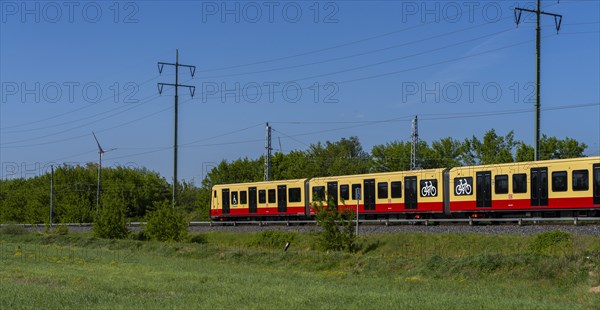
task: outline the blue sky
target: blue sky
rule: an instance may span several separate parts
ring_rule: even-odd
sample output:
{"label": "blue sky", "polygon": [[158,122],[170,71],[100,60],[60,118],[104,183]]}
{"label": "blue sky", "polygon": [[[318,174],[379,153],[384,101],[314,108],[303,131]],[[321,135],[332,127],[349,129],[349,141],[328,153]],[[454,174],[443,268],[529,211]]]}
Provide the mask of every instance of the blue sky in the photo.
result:
{"label": "blue sky", "polygon": [[[180,83],[196,86],[194,99],[186,88],[180,88],[179,177],[199,182],[207,170],[223,159],[258,158],[264,151],[265,121],[273,124],[273,147],[288,152],[318,142],[357,135],[367,151],[374,145],[411,138],[411,118],[418,114],[420,138],[430,142],[448,136],[461,140],[473,135],[480,136],[492,127],[501,135],[513,130],[517,139],[533,144],[533,110],[535,71],[535,25],[533,17],[524,12],[518,29],[514,23],[513,6],[533,8],[533,1],[357,1],[254,1],[153,1],[124,2],[0,1],[0,157],[3,179],[43,173],[49,164],[97,162],[93,130],[105,148],[118,148],[104,156],[104,164],[146,167],[172,179],[173,89],[167,86],[159,97],[156,82],[174,83],[174,69],[167,66],[159,76],[157,62],[175,62],[175,49],[179,49],[180,63],[197,66],[193,80],[185,67],[180,70]],[[552,16],[542,17],[542,133],[552,136],[574,138],[588,144],[588,155],[600,155],[600,1],[542,1],[543,11],[564,15],[558,36]]]}

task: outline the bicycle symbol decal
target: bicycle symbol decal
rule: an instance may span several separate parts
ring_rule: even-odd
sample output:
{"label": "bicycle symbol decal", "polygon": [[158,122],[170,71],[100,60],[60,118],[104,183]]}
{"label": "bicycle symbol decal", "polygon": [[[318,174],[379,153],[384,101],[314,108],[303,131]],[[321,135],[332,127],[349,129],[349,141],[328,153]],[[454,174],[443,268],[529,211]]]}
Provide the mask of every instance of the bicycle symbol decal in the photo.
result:
{"label": "bicycle symbol decal", "polygon": [[435,186],[433,186],[433,182],[431,181],[424,181],[425,186],[422,187],[421,192],[421,196],[424,197],[430,196],[433,197],[437,195],[437,190]]}
{"label": "bicycle symbol decal", "polygon": [[464,195],[470,195],[472,191],[472,187],[471,186],[466,179],[459,179],[459,184],[457,184],[455,189],[455,193],[457,196]]}

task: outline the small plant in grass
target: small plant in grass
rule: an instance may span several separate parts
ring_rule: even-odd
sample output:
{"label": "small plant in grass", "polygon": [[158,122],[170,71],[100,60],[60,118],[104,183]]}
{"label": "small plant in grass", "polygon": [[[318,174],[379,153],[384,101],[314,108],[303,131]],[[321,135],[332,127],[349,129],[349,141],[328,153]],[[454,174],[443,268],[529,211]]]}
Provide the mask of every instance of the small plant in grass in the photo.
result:
{"label": "small plant in grass", "polygon": [[208,242],[206,236],[205,236],[202,234],[195,234],[190,237],[190,242],[193,243],[201,244],[205,244]]}
{"label": "small plant in grass", "polygon": [[52,227],[48,225],[47,224],[45,233],[49,235],[67,235],[69,231],[68,227],[65,225],[60,225],[53,227]]}
{"label": "small plant in grass", "polygon": [[266,247],[273,248],[283,248],[288,242],[292,242],[295,238],[296,234],[291,232],[273,231],[262,231],[256,235],[252,243],[253,245]]}
{"label": "small plant in grass", "polygon": [[537,254],[546,254],[567,253],[573,249],[573,236],[569,233],[565,231],[559,230],[553,230],[537,234],[529,246],[530,252]]}
{"label": "small plant in grass", "polygon": [[[354,226],[352,221],[355,217],[355,213],[351,209],[346,209],[339,211],[337,207],[332,207],[325,206],[321,200],[317,199],[313,199],[313,203],[311,207],[315,212],[315,220],[322,230],[317,236],[317,245],[323,250],[328,250],[354,252],[358,249],[357,239]],[[334,206],[335,203],[331,198],[328,203],[329,206]]]}
{"label": "small plant in grass", "polygon": [[27,232],[25,228],[21,225],[13,224],[4,224],[0,229],[0,234],[11,235],[19,235],[26,234]]}
{"label": "small plant in grass", "polygon": [[181,241],[185,239],[187,235],[187,230],[188,222],[186,217],[180,212],[174,209],[170,203],[166,201],[154,203],[154,211],[149,212],[146,218],[147,224],[143,229],[145,234],[151,239],[161,241]]}
{"label": "small plant in grass", "polygon": [[544,232],[536,235],[533,241],[531,242],[530,247],[531,252],[537,254],[544,254],[563,253],[565,254],[572,250],[573,244],[573,238],[571,234],[567,232],[559,230],[554,230],[552,231]]}

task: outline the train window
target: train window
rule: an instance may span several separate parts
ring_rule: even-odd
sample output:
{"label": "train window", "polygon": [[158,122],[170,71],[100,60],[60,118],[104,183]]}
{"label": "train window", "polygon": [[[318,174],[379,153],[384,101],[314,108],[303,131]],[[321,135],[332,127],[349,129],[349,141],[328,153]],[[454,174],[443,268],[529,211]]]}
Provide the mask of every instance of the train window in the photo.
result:
{"label": "train window", "polygon": [[526,193],[527,191],[527,175],[523,173],[521,174],[513,174],[513,193]]}
{"label": "train window", "polygon": [[552,191],[554,192],[567,191],[567,172],[565,171],[560,171],[556,172],[552,172]]}
{"label": "train window", "polygon": [[457,196],[472,195],[473,193],[473,177],[456,177],[458,178],[454,178],[454,183],[456,186],[454,187],[455,193],[453,193]]}
{"label": "train window", "polygon": [[377,197],[380,199],[387,199],[388,197],[388,183],[386,182],[379,182],[378,184]]}
{"label": "train window", "polygon": [[301,202],[301,189],[299,188],[289,188],[288,190],[289,202]]}
{"label": "train window", "polygon": [[240,191],[240,204],[246,204],[247,202],[247,192],[245,191]]}
{"label": "train window", "polygon": [[508,175],[496,175],[495,178],[495,193],[498,194],[507,194],[508,192]]}
{"label": "train window", "polygon": [[268,203],[275,203],[276,201],[276,193],[275,189],[269,189],[268,192]]}
{"label": "train window", "polygon": [[574,191],[584,191],[589,189],[589,179],[588,170],[574,170],[572,176],[573,176],[573,180],[572,187]]}
{"label": "train window", "polygon": [[352,184],[352,188],[351,186],[352,192],[352,199],[354,200],[358,200],[358,198],[356,194],[358,188],[359,196],[360,197],[361,188],[361,184]]}
{"label": "train window", "polygon": [[347,185],[340,185],[340,195],[341,199],[345,200],[349,200],[349,185],[345,184]]}
{"label": "train window", "polygon": [[231,194],[231,204],[233,205],[237,205],[238,203],[238,192],[236,191],[232,191]]}
{"label": "train window", "polygon": [[323,186],[316,186],[312,188],[313,201],[324,201],[325,199],[325,187]]}
{"label": "train window", "polygon": [[401,181],[394,181],[396,182],[391,182],[391,198],[402,198],[402,193],[401,188],[402,190],[402,185]]}
{"label": "train window", "polygon": [[421,197],[436,197],[437,195],[437,189],[438,183],[437,179],[433,179],[429,180],[421,180],[420,183],[420,193]]}
{"label": "train window", "polygon": [[218,197],[217,196],[217,192],[218,191],[214,190],[214,198]]}
{"label": "train window", "polygon": [[259,203],[263,204],[266,203],[266,191],[264,190],[259,190]]}

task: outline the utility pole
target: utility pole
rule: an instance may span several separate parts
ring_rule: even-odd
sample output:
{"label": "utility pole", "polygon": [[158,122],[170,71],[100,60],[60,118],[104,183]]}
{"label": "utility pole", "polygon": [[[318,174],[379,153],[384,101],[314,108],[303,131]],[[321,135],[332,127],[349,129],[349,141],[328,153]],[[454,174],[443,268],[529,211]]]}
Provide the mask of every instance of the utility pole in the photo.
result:
{"label": "utility pole", "polygon": [[54,211],[53,202],[54,184],[54,172],[53,165],[51,165],[51,173],[50,192],[50,215],[49,213],[50,221],[50,225],[52,228],[53,222],[53,217]]}
{"label": "utility pole", "polygon": [[266,135],[265,148],[264,177],[265,181],[269,181],[270,180],[271,170],[271,153],[272,149],[271,144],[271,128],[267,121],[266,126]]}
{"label": "utility pole", "polygon": [[523,8],[514,8],[515,20],[518,27],[520,20],[523,11],[537,14],[536,15],[536,94],[534,126],[534,160],[537,161],[540,157],[540,147],[539,143],[540,137],[540,109],[541,105],[540,100],[540,68],[541,42],[540,44],[541,36],[541,30],[540,23],[541,15],[548,15],[554,17],[557,34],[560,29],[562,21],[562,15],[548,13],[541,11],[540,4],[541,0],[537,0],[537,6],[536,10],[532,10]]}
{"label": "utility pole", "polygon": [[419,139],[418,136],[418,119],[416,114],[414,118],[412,121],[412,135],[411,156],[411,170],[416,170],[417,168],[417,155],[418,157],[417,151]]}
{"label": "utility pole", "polygon": [[175,84],[167,83],[158,83],[158,88],[159,94],[162,94],[163,86],[172,86],[175,88],[174,107],[174,144],[173,148],[174,156],[174,161],[173,165],[174,169],[173,176],[173,209],[176,203],[177,197],[177,179],[178,143],[178,87],[187,87],[190,91],[191,97],[193,97],[195,92],[195,86],[179,84],[178,79],[178,72],[179,67],[186,67],[190,69],[190,73],[192,78],[194,77],[196,67],[189,65],[179,64],[178,59],[178,49],[176,49],[176,62],[172,63],[158,62],[158,66],[159,74],[161,74],[163,69],[164,65],[175,66]]}

